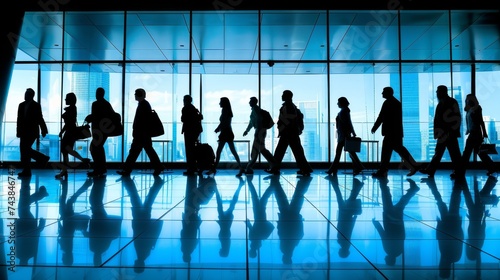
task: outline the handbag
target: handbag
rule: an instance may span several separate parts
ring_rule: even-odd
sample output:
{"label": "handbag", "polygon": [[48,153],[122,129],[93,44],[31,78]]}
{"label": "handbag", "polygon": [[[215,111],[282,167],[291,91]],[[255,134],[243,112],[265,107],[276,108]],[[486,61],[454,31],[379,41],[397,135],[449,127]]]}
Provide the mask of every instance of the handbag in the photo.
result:
{"label": "handbag", "polygon": [[487,137],[481,145],[480,144],[479,153],[482,154],[498,154],[496,147],[496,144],[490,142],[488,138]]}
{"label": "handbag", "polygon": [[112,137],[119,136],[123,135],[124,129],[123,125],[121,121],[121,116],[119,113],[115,112],[113,112],[110,118],[111,122],[111,127],[110,131],[105,134],[109,137]]}
{"label": "handbag", "polygon": [[344,150],[347,152],[360,152],[361,146],[361,138],[359,137],[346,137],[345,142]]}
{"label": "handbag", "polygon": [[73,135],[76,140],[86,139],[87,138],[91,137],[90,125],[86,123],[84,123],[84,124],[80,126],[76,126],[72,132]]}
{"label": "handbag", "polygon": [[152,118],[150,124],[150,129],[149,129],[151,138],[152,137],[156,137],[160,136],[164,134],[164,129],[163,124],[160,119],[158,115],[155,110],[152,110],[152,115],[151,113]]}

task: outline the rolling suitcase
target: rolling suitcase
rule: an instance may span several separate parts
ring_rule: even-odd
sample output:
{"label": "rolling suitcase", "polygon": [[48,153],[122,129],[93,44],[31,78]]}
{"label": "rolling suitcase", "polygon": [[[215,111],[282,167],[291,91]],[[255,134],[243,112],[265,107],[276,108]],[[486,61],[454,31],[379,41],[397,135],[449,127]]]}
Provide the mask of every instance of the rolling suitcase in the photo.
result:
{"label": "rolling suitcase", "polygon": [[213,148],[207,143],[197,143],[196,146],[196,150],[197,166],[199,171],[209,170],[213,168],[215,161],[215,154]]}

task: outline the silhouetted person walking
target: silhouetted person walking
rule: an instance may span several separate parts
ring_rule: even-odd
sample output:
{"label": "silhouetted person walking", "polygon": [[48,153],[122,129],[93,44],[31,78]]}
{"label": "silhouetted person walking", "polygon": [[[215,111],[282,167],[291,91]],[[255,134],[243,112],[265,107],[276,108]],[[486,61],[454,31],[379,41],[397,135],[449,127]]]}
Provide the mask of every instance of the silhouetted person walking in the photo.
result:
{"label": "silhouetted person walking", "polygon": [[20,140],[20,155],[21,165],[23,169],[18,175],[21,176],[31,176],[31,160],[32,158],[43,165],[47,164],[50,158],[50,157],[43,154],[31,148],[36,140],[41,134],[43,138],[47,135],[48,131],[46,124],[43,117],[40,104],[33,100],[35,93],[33,89],[29,88],[25,92],[25,101],[21,102],[18,107],[17,118],[16,135]]}
{"label": "silhouetted person walking", "polygon": [[413,180],[407,179],[410,184],[410,188],[406,192],[399,200],[396,204],[393,204],[391,192],[387,184],[388,182],[387,178],[378,178],[380,182],[380,188],[382,197],[383,211],[383,225],[378,221],[372,218],[372,222],[380,236],[384,250],[386,253],[385,261],[387,265],[394,265],[396,262],[396,258],[404,253],[404,242],[406,238],[406,234],[404,222],[404,209],[411,199],[419,190],[419,188]]}
{"label": "silhouetted person walking", "polygon": [[301,143],[300,136],[304,128],[303,123],[303,115],[293,102],[293,93],[289,90],[284,90],[282,96],[282,101],[284,102],[280,110],[279,119],[277,123],[279,134],[279,139],[274,155],[275,160],[279,169],[286,151],[289,146],[292,151],[299,169],[296,173],[300,175],[309,176],[313,171],[306,158],[304,150]]}
{"label": "silhouetted person walking", "polygon": [[93,171],[88,172],[88,176],[101,176],[107,173],[106,162],[106,158],[104,146],[108,138],[108,131],[113,112],[115,112],[110,103],[104,98],[105,94],[104,88],[98,87],[95,93],[96,101],[92,102],[91,113],[84,120],[92,125],[92,141],[90,146],[90,150],[94,163]]}
{"label": "silhouetted person walking", "polygon": [[77,139],[76,135],[77,131],[77,109],[76,105],[77,99],[76,95],[72,92],[66,94],[65,101],[68,106],[64,108],[65,112],[61,115],[64,122],[64,124],[58,136],[61,138],[61,150],[63,162],[61,172],[54,177],[57,179],[67,179],[68,174],[67,171],[69,164],[69,155],[71,155],[84,163],[89,167],[90,159],[82,157],[74,148],[75,143]]}
{"label": "silhouetted person walking", "polygon": [[390,159],[393,151],[395,151],[399,154],[410,171],[406,176],[412,176],[418,171],[417,164],[405,146],[403,146],[403,130],[402,107],[401,102],[394,97],[394,91],[392,87],[385,87],[382,93],[382,97],[386,99],[383,104],[378,116],[371,130],[372,135],[382,124],[382,134],[384,137],[382,145],[381,162],[379,169],[371,176],[378,177],[386,177],[389,167]]}
{"label": "silhouetted person walking", "polygon": [[271,186],[274,190],[279,212],[278,211],[277,231],[280,241],[280,249],[282,253],[282,262],[285,264],[291,264],[293,261],[293,253],[295,249],[304,236],[304,219],[301,213],[302,207],[305,199],[305,195],[313,178],[311,177],[299,177],[299,178],[292,197],[290,201],[289,201],[284,189],[279,181],[280,177],[275,175],[271,177]]}
{"label": "silhouetted person walking", "polygon": [[135,90],[135,98],[138,103],[133,123],[133,130],[132,134],[133,138],[129,154],[121,170],[117,171],[117,173],[123,176],[129,176],[138,157],[141,151],[144,150],[148,156],[152,166],[154,176],[158,176],[165,169],[152,145],[152,139],[149,132],[149,125],[152,119],[152,109],[150,103],[145,99],[146,94],[145,89],[139,88]]}
{"label": "silhouetted person walking", "polygon": [[333,174],[327,177],[333,188],[337,198],[338,207],[337,226],[337,242],[340,246],[338,254],[341,258],[347,258],[350,254],[350,248],[352,244],[351,239],[352,235],[358,215],[362,215],[362,208],[361,199],[357,198],[364,184],[363,182],[356,178],[353,179],[351,191],[348,198],[344,199],[339,184],[337,174]]}
{"label": "silhouetted person walking", "polygon": [[192,97],[189,95],[185,95],[183,98],[183,103],[184,105],[181,111],[181,120],[183,124],[181,133],[184,134],[185,150],[186,161],[187,165],[187,169],[184,173],[184,175],[193,175],[197,172],[196,153],[196,144],[203,129],[201,123],[201,121],[203,118],[199,111],[192,103]]}
{"label": "silhouetted person walking", "polygon": [[461,154],[458,139],[461,135],[461,123],[462,119],[458,102],[453,98],[448,95],[448,87],[441,85],[437,87],[436,95],[437,93],[438,104],[436,107],[433,125],[434,123],[434,139],[437,139],[436,143],[435,152],[429,164],[425,169],[421,169],[420,172],[431,177],[435,174],[438,165],[446,149],[450,155],[454,170],[454,174],[460,166]]}
{"label": "silhouetted person walking", "polygon": [[[267,128],[263,127],[262,122],[262,109],[258,105],[258,99],[255,97],[251,97],[249,103],[252,111],[251,111],[249,123],[242,136],[246,136],[253,127],[255,130],[252,146],[250,158],[245,170],[245,174],[254,174],[253,167],[257,159],[259,154],[262,154],[269,164],[272,169],[276,169],[276,162],[272,154],[265,146],[265,140],[267,132]],[[279,175],[279,169],[275,172]]]}
{"label": "silhouetted person walking", "polygon": [[484,138],[488,138],[487,132],[483,118],[482,109],[475,95],[471,94],[468,94],[465,99],[466,125],[466,135],[468,135],[462,156],[462,168],[460,176],[464,175],[472,153],[477,154],[481,160],[486,165],[487,171],[487,175],[490,176],[497,172],[495,164],[487,153],[480,152],[479,150]]}
{"label": "silhouetted person walking", "polygon": [[226,142],[237,163],[239,168],[239,173],[235,176],[240,176],[245,172],[241,164],[240,159],[235,147],[234,142],[234,135],[231,124],[232,120],[233,114],[230,101],[227,97],[222,97],[219,104],[222,109],[221,115],[219,119],[220,123],[215,130],[215,134],[220,132],[219,136],[218,145],[216,152],[216,159],[215,163],[213,167],[207,174],[216,174],[216,169],[220,160],[221,154]]}
{"label": "silhouetted person walking", "polygon": [[[350,115],[349,102],[346,97],[340,97],[337,104],[341,111],[337,115],[336,119],[337,141],[336,151],[334,160],[329,168],[326,172],[328,174],[332,174],[337,173],[338,166],[342,152],[345,146],[346,138],[351,136],[355,137],[356,135],[351,119]],[[356,152],[348,152],[353,164],[353,172],[354,176],[358,175],[364,168]]]}

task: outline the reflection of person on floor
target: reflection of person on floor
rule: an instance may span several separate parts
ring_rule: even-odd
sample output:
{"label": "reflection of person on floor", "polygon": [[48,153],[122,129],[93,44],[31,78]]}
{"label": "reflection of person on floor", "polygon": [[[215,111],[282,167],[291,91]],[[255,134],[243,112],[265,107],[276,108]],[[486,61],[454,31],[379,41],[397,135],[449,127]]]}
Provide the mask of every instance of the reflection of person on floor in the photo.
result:
{"label": "reflection of person on floor", "polygon": [[132,227],[134,239],[134,247],[136,251],[137,258],[134,263],[134,271],[137,273],[143,273],[145,266],[145,260],[148,258],[155,246],[163,226],[163,220],[151,218],[152,207],[155,200],[164,183],[160,176],[154,176],[154,183],[149,189],[149,191],[143,204],[133,178],[125,176],[121,178],[124,187],[129,195],[132,208]]}
{"label": "reflection of person on floor", "polygon": [[394,265],[396,262],[396,258],[404,252],[404,243],[406,236],[404,222],[404,209],[414,195],[418,192],[419,188],[413,180],[407,179],[410,184],[410,188],[406,192],[394,206],[391,193],[387,184],[388,180],[385,178],[379,178],[383,207],[383,227],[380,222],[375,220],[375,217],[372,221],[374,225],[381,237],[383,247],[387,255],[386,255],[385,260],[387,265]]}
{"label": "reflection of person on floor", "polygon": [[43,218],[38,219],[31,213],[31,204],[34,203],[36,208],[38,208],[38,201],[39,201],[48,195],[45,186],[41,186],[32,194],[30,194],[30,186],[31,176],[21,177],[21,186],[19,194],[18,207],[18,218],[15,222],[16,238],[16,256],[19,260],[20,265],[27,265],[30,258],[34,258],[34,263],[36,263],[36,256],[38,252],[40,233],[44,228],[47,221]]}
{"label": "reflection of person on floor", "polygon": [[239,176],[239,184],[234,194],[229,206],[225,211],[223,208],[223,201],[218,189],[216,189],[217,210],[218,214],[218,222],[220,229],[218,236],[221,244],[221,248],[219,251],[219,255],[222,257],[227,257],[229,253],[231,242],[230,238],[231,236],[231,227],[234,220],[234,216],[233,212],[239,197],[240,190],[244,184],[244,180]]}
{"label": "reflection of person on floor", "polygon": [[75,233],[78,229],[83,232],[87,232],[90,216],[82,214],[76,214],[74,210],[74,204],[77,198],[88,189],[92,184],[92,179],[87,179],[81,187],[67,200],[68,186],[68,180],[61,180],[61,195],[59,199],[59,210],[60,218],[58,222],[58,242],[63,253],[62,258],[63,264],[69,266],[73,265],[73,245]]}
{"label": "reflection of person on floor", "polygon": [[248,218],[246,222],[249,231],[248,235],[250,240],[250,244],[249,255],[251,258],[255,258],[262,245],[262,241],[268,238],[271,234],[274,229],[274,225],[269,221],[267,220],[266,207],[269,198],[274,190],[272,187],[268,187],[264,192],[260,198],[252,182],[253,175],[247,174],[247,181],[253,207],[254,222],[253,226]]}
{"label": "reflection of person on floor", "polygon": [[474,175],[474,198],[468,188],[464,188],[464,197],[468,212],[467,216],[469,220],[468,233],[468,237],[466,241],[466,255],[469,260],[476,261],[476,265],[478,274],[476,279],[481,279],[480,275],[481,271],[480,267],[481,265],[481,251],[485,241],[486,219],[490,215],[488,210],[486,210],[485,204],[482,198],[488,195],[496,184],[497,178],[489,175],[484,187],[480,191],[478,186],[479,184],[477,177]]}
{"label": "reflection of person on floor", "polygon": [[213,176],[203,177],[199,177],[199,183],[196,176],[186,176],[186,192],[184,210],[182,214],[181,245],[181,249],[183,257],[183,261],[187,263],[191,263],[191,256],[198,243],[198,234],[202,221],[199,212],[202,204],[207,204],[211,199],[215,193],[216,188],[217,190],[216,182]]}
{"label": "reflection of person on floor", "polygon": [[358,195],[364,184],[358,178],[353,178],[353,187],[348,198],[344,201],[339,185],[337,174],[332,174],[326,178],[328,178],[332,186],[337,197],[338,206],[337,241],[339,243],[340,247],[338,254],[342,258],[347,258],[350,254],[350,249],[351,243],[350,241],[357,217],[362,213],[361,200],[357,198]]}
{"label": "reflection of person on floor", "polygon": [[434,178],[429,178],[425,180],[432,192],[437,202],[440,215],[437,219],[436,237],[438,242],[439,248],[441,254],[439,266],[439,276],[442,278],[450,278],[452,264],[460,260],[463,250],[463,246],[464,234],[462,226],[462,217],[459,212],[460,208],[462,190],[468,187],[464,177],[456,177],[450,198],[449,208],[443,201],[441,195],[438,190]]}
{"label": "reflection of person on floor", "polygon": [[274,188],[275,195],[279,210],[278,216],[277,227],[278,234],[280,241],[280,248],[283,254],[282,258],[283,264],[291,264],[294,250],[304,235],[304,220],[300,212],[304,202],[304,196],[312,180],[312,177],[299,177],[294,193],[290,202],[289,202],[280,182],[280,176],[276,175],[271,176],[271,188]]}
{"label": "reflection of person on floor", "polygon": [[89,230],[87,235],[89,239],[89,245],[90,249],[94,254],[94,265],[98,266],[102,264],[102,256],[109,248],[113,240],[117,239],[120,236],[122,217],[108,214],[104,206],[104,195],[106,184],[106,177],[95,177],[94,182],[89,197],[92,214],[89,226]]}

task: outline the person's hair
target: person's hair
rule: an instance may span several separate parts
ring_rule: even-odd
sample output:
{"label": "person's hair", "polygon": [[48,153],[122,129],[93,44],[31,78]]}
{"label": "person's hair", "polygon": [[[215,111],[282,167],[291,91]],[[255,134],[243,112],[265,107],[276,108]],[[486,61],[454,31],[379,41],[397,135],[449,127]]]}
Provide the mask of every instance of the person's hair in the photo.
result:
{"label": "person's hair", "polygon": [[68,93],[67,92],[66,98],[66,102],[67,100],[68,105],[75,105],[77,101],[77,99],[76,95],[72,92]]}
{"label": "person's hair", "polygon": [[192,97],[189,95],[184,95],[183,99],[184,101],[188,101],[190,104],[192,101]]}
{"label": "person's hair", "polygon": [[394,91],[392,87],[384,87],[383,92],[388,93],[386,94],[394,95]]}
{"label": "person's hair", "polygon": [[291,100],[293,98],[293,94],[292,91],[288,90],[284,90],[283,93],[283,98],[289,100]]}
{"label": "person's hair", "polygon": [[227,97],[221,97],[220,100],[220,102],[222,109],[228,111],[229,114],[232,118],[233,114],[232,109],[230,101]]}
{"label": "person's hair", "polygon": [[31,98],[34,98],[35,94],[35,91],[31,88],[27,88],[26,90],[26,94],[27,92]]}
{"label": "person's hair", "polygon": [[343,107],[345,107],[349,106],[350,103],[349,102],[346,97],[341,97],[339,98],[338,99],[338,104]]}
{"label": "person's hair", "polygon": [[448,92],[448,87],[444,85],[439,85],[437,88],[437,92],[443,92],[447,94]]}
{"label": "person's hair", "polygon": [[258,99],[255,97],[251,97],[250,100],[256,102],[254,103],[258,104]]}
{"label": "person's hair", "polygon": [[104,98],[105,92],[104,88],[100,87],[99,86],[96,90],[96,97],[99,98]]}
{"label": "person's hair", "polygon": [[476,107],[479,106],[479,102],[477,98],[474,94],[470,93],[466,95],[465,102],[465,110],[468,111],[468,110]]}
{"label": "person's hair", "polygon": [[146,97],[146,93],[144,89],[143,88],[139,88],[135,90],[135,95],[139,97]]}

